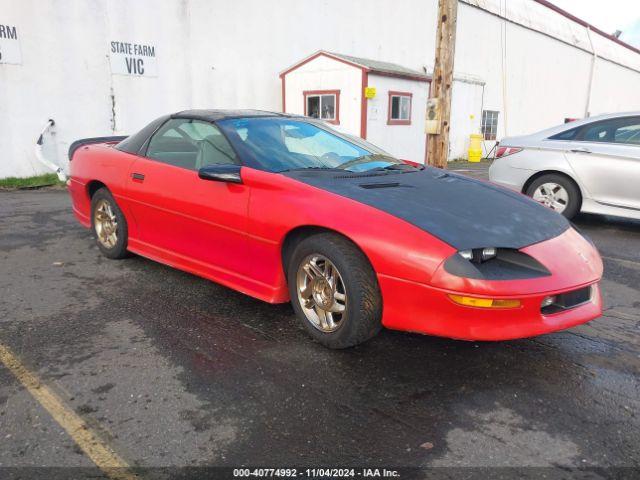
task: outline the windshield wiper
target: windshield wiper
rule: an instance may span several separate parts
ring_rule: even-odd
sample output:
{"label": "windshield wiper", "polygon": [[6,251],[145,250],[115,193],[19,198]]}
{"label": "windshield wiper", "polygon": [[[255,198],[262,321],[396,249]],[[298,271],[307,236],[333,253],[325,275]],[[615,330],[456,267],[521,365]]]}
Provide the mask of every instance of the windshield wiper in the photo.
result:
{"label": "windshield wiper", "polygon": [[423,170],[425,166],[416,166],[404,163],[396,163],[381,167],[376,167],[367,171],[371,172],[372,171],[399,171],[406,172],[419,170]]}
{"label": "windshield wiper", "polygon": [[369,154],[354,158],[344,163],[339,166],[340,169],[347,170],[352,167],[360,164],[369,163],[378,160],[389,160],[395,161],[397,160],[387,155],[379,154]]}

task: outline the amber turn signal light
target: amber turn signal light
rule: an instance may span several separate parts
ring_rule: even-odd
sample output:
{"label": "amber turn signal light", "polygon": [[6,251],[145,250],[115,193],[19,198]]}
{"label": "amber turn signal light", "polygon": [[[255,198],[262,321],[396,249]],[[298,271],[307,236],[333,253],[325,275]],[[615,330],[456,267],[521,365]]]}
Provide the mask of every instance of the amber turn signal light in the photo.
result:
{"label": "amber turn signal light", "polygon": [[482,308],[517,308],[521,306],[521,301],[516,299],[499,299],[483,298],[449,294],[449,298],[454,302],[460,305]]}

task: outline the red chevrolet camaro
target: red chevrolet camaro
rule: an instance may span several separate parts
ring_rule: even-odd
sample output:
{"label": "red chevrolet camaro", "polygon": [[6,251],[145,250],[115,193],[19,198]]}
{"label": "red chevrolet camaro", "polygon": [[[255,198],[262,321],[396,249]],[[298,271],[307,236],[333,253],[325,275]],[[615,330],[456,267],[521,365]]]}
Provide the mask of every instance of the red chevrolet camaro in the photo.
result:
{"label": "red chevrolet camaro", "polygon": [[122,258],[132,252],[195,274],[272,303],[292,301],[295,312],[312,337],[328,347],[341,348],[358,344],[374,336],[383,327],[468,340],[500,340],[532,336],[571,327],[598,317],[603,309],[598,284],[604,267],[595,247],[560,215],[519,194],[488,183],[396,159],[366,141],[340,133],[315,119],[257,111],[194,110],[163,116],[132,136],[83,139],[70,146],[70,191],[75,215],[84,226],[93,228],[99,249],[109,258]]}

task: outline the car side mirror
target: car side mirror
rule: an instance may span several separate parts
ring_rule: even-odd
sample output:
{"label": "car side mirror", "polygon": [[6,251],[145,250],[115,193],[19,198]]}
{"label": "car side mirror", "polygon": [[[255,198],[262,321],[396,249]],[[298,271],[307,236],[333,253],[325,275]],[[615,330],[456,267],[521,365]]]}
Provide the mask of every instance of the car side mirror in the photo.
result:
{"label": "car side mirror", "polygon": [[206,180],[240,184],[242,183],[241,172],[241,165],[225,164],[222,165],[210,165],[203,167],[198,170],[198,174],[199,178]]}

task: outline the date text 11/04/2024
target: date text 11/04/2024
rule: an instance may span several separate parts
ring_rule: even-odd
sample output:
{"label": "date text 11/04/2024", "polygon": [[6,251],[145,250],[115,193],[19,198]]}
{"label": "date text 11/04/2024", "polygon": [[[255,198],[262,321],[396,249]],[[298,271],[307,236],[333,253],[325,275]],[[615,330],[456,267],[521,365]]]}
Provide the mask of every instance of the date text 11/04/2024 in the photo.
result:
{"label": "date text 11/04/2024", "polygon": [[299,477],[308,478],[355,478],[359,477],[366,478],[399,478],[400,474],[397,470],[382,468],[363,468],[359,469],[349,468],[308,468],[304,469],[288,468],[265,468],[247,469],[233,469],[233,476],[236,478],[248,477],[267,478],[275,477],[286,478],[295,478]]}

